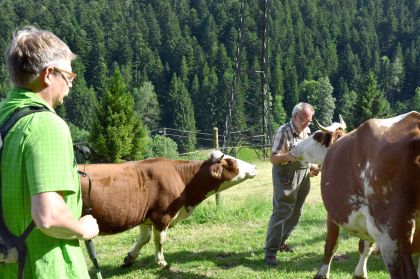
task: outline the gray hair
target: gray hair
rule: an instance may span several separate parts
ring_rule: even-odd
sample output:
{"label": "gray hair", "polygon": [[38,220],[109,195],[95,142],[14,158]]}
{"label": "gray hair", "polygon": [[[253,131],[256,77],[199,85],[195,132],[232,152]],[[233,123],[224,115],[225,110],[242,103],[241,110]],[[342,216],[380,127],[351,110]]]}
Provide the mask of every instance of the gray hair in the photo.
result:
{"label": "gray hair", "polygon": [[36,27],[30,26],[26,26],[21,29],[14,31],[12,40],[6,49],[5,54],[5,59],[8,69],[11,83],[14,86],[22,87],[27,85],[37,78],[37,77],[45,67],[53,65],[61,61],[70,61],[75,60],[76,56],[65,43],[50,31],[37,29]]}
{"label": "gray hair", "polygon": [[314,113],[314,109],[313,106],[308,103],[303,102],[299,102],[298,105],[297,103],[293,109],[292,113],[292,117],[298,113],[306,109],[307,108],[309,108],[312,112],[313,113]]}

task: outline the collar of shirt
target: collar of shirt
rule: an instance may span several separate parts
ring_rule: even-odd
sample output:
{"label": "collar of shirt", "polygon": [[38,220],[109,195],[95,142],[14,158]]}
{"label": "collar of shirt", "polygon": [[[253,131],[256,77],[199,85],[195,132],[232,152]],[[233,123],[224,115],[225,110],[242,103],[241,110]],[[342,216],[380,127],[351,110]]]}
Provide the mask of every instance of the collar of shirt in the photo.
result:
{"label": "collar of shirt", "polygon": [[27,89],[21,88],[13,88],[8,94],[6,98],[0,103],[0,123],[2,123],[15,109],[31,105],[42,105],[48,108],[50,111],[55,112],[55,111],[48,103],[33,92]]}

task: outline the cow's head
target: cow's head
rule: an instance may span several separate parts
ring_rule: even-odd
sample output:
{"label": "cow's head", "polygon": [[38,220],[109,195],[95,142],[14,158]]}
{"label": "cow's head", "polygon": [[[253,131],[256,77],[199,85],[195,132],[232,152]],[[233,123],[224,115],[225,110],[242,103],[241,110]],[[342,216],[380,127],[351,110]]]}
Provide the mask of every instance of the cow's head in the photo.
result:
{"label": "cow's head", "polygon": [[291,151],[294,156],[299,160],[311,163],[318,164],[322,163],[328,150],[329,146],[339,139],[339,138],[345,134],[346,124],[340,114],[340,122],[338,123],[336,122],[329,126],[325,127],[316,122],[320,129],[315,132],[308,138],[298,143]]}
{"label": "cow's head", "polygon": [[212,177],[222,180],[223,182],[219,187],[217,191],[220,192],[247,179],[255,177],[256,173],[256,167],[253,165],[241,160],[225,154],[218,150],[216,150],[211,153],[210,159],[213,163],[210,168],[210,172]]}

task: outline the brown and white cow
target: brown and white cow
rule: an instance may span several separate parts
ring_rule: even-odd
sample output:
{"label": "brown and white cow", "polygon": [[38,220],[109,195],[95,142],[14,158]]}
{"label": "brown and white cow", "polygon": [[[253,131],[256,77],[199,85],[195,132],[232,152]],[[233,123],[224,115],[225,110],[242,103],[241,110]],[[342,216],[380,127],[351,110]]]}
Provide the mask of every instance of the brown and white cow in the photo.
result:
{"label": "brown and white cow", "polygon": [[[139,226],[140,234],[137,242],[124,261],[123,267],[130,266],[138,256],[141,248],[150,240],[152,229],[154,234],[155,252],[155,261],[162,267],[166,267],[167,263],[164,258],[163,247],[168,228],[174,226],[178,221],[188,217],[197,205],[212,194],[222,191],[256,175],[256,170],[255,166],[217,151],[213,151],[209,159],[204,161],[196,160],[170,160],[161,158],[130,162],[119,164],[90,164],[78,166],[81,170],[87,173],[92,182],[90,204],[93,209],[92,215],[98,220],[100,234],[115,234]],[[88,204],[88,178],[82,178],[83,204],[85,214]]]}
{"label": "brown and white cow", "polygon": [[420,238],[419,234],[420,218],[420,114],[415,111],[392,118],[386,119],[372,119],[365,122],[357,129],[347,134],[329,148],[323,163],[323,169],[321,177],[321,191],[324,204],[328,213],[327,232],[323,263],[315,278],[329,278],[331,260],[336,248],[340,226],[367,242],[361,242],[362,254],[353,278],[367,278],[366,260],[371,251],[371,243],[376,242],[380,249],[383,260],[392,278],[403,278],[407,279],[416,278],[420,275],[415,269],[411,255],[420,252]]}

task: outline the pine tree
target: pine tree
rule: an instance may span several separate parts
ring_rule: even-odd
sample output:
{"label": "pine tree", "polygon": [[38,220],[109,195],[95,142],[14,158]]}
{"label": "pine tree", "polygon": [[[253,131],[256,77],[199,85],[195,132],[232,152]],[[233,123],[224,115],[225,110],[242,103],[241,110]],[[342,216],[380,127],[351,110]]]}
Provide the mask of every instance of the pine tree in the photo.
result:
{"label": "pine tree", "polygon": [[7,68],[3,63],[0,67],[0,100],[1,100],[6,97],[7,92],[10,90],[11,86],[8,80],[8,75]]}
{"label": "pine tree", "polygon": [[278,54],[276,59],[271,80],[272,85],[270,86],[272,98],[272,118],[271,116],[272,122],[272,126],[274,130],[281,125],[286,122],[286,114],[285,110],[283,106],[284,92],[284,87],[283,72],[281,68],[281,62],[280,57]]}
{"label": "pine tree", "polygon": [[179,137],[173,139],[177,142],[180,153],[189,152],[195,150],[196,138],[196,129],[195,124],[194,111],[190,95],[186,87],[182,81],[174,74],[173,78],[171,82],[169,93],[169,98],[172,105],[169,110],[169,115],[171,115],[171,123],[170,127],[179,131]]}
{"label": "pine tree", "polygon": [[90,52],[88,56],[89,58],[87,69],[88,67],[89,71],[85,74],[88,74],[86,78],[88,85],[92,85],[99,98],[101,98],[105,92],[105,84],[107,76],[108,68],[106,61],[106,52],[104,42],[104,34],[100,27],[94,22],[88,31],[90,37],[92,41],[92,47]]}
{"label": "pine tree", "polygon": [[160,110],[159,105],[156,94],[154,90],[154,87],[152,83],[147,81],[142,84],[142,86],[138,89],[133,90],[134,106],[134,110],[137,116],[141,118],[145,126],[146,126],[150,129],[154,129],[158,128],[159,123],[160,119]]}
{"label": "pine tree", "polygon": [[340,105],[339,114],[342,116],[346,123],[347,127],[347,131],[351,131],[352,129],[357,128],[356,125],[356,120],[354,116],[356,115],[357,109],[357,103],[358,97],[356,92],[354,91],[345,91],[342,97],[341,103]]}
{"label": "pine tree", "polygon": [[361,94],[357,105],[358,109],[356,124],[358,125],[367,120],[371,118],[382,118],[389,117],[391,114],[390,104],[386,99],[383,92],[379,89],[375,75],[370,71],[364,83],[364,89]]}
{"label": "pine tree", "polygon": [[292,112],[294,106],[298,103],[299,99],[298,82],[298,78],[296,70],[296,68],[293,64],[289,59],[287,59],[286,64],[284,71],[284,75],[287,82],[284,83],[285,98],[284,99],[284,106],[286,110],[288,116],[290,116]]}
{"label": "pine tree", "polygon": [[136,117],[134,113],[134,103],[133,98],[127,90],[127,86],[124,82],[119,69],[117,68],[114,73],[113,77],[109,80],[106,92],[100,103],[94,123],[90,138],[91,145],[98,157],[110,162],[120,162],[124,160],[140,159],[145,150],[145,139],[147,136],[147,132],[143,126],[140,118]]}
{"label": "pine tree", "polygon": [[315,116],[320,123],[324,125],[329,125],[332,121],[333,116],[335,107],[335,98],[332,96],[333,88],[329,81],[328,77],[324,77],[315,82],[314,80],[308,81],[304,81],[302,88],[308,102],[314,107],[316,115]]}
{"label": "pine tree", "polygon": [[419,112],[420,112],[420,87],[418,87],[415,92],[415,95],[413,96],[411,104],[412,104],[412,108],[411,109],[416,111]]}
{"label": "pine tree", "polygon": [[94,116],[96,112],[98,103],[93,88],[88,88],[82,74],[80,77],[74,83],[69,95],[65,101],[64,104],[66,112],[66,119],[68,120],[80,129],[86,131],[90,131],[92,127]]}

